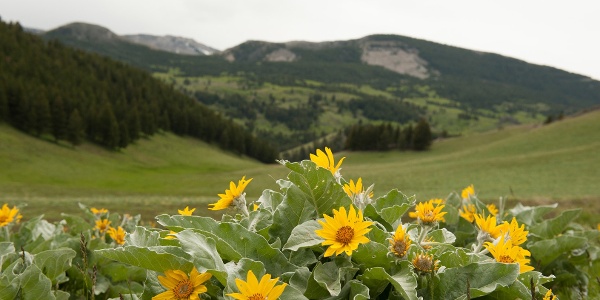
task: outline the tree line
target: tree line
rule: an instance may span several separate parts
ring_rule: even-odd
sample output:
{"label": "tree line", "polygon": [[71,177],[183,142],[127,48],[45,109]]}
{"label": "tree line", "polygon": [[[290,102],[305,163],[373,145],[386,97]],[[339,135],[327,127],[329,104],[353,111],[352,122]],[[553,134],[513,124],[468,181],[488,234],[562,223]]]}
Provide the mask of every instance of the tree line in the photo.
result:
{"label": "tree line", "polygon": [[430,126],[426,119],[422,118],[414,126],[411,124],[403,127],[399,126],[394,126],[389,123],[377,125],[371,124],[358,124],[353,126],[347,130],[345,144],[344,148],[349,150],[368,151],[385,151],[394,149],[403,150],[408,150],[423,151],[428,149],[432,142],[432,134]]}
{"label": "tree line", "polygon": [[57,141],[67,141],[75,145],[87,140],[111,149],[123,148],[143,137],[150,136],[160,131],[170,131],[176,134],[191,136],[217,145],[226,150],[251,157],[263,162],[272,163],[277,157],[277,150],[265,141],[257,138],[240,126],[227,119],[195,100],[177,91],[173,87],[154,78],[146,72],[95,54],[69,48],[56,41],[45,41],[38,37],[24,32],[18,23],[5,23],[0,21],[0,122],[6,122],[24,132],[37,136],[48,136]]}

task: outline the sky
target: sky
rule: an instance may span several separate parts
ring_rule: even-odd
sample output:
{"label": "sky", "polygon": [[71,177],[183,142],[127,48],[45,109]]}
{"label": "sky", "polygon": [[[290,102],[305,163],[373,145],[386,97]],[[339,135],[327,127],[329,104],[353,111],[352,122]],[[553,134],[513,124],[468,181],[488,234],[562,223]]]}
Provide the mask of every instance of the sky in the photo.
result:
{"label": "sky", "polygon": [[554,67],[600,80],[600,1],[594,0],[506,0],[500,1],[480,0],[281,0],[46,0],[1,0],[0,15],[3,21],[18,21],[26,27],[48,30],[73,22],[84,22],[103,26],[120,35],[134,34],[172,35],[190,38],[213,48],[224,50],[249,40],[280,42],[300,40],[315,42],[356,39],[372,34],[397,34],[473,50],[496,53],[532,63]]}

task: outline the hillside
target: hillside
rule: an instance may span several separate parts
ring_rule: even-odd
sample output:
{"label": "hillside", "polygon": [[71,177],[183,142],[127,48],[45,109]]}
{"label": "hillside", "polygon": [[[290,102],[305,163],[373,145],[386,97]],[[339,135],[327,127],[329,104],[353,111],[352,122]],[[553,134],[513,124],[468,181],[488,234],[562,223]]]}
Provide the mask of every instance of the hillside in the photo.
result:
{"label": "hillside", "polygon": [[[73,49],[55,41],[47,42],[36,36],[23,32],[21,25],[0,23],[0,97],[0,119],[25,132],[41,138],[57,141],[68,141],[75,146],[85,139],[113,150],[125,148],[138,140],[160,132],[168,131],[181,135],[191,136],[218,145],[224,149],[269,163],[275,160],[277,153],[273,147],[249,133],[244,128],[153,77],[146,72],[102,56]],[[114,40],[115,35],[106,29],[96,26],[83,31],[70,31],[75,39],[85,39],[91,35],[110,42]]]}
{"label": "hillside", "polygon": [[[237,181],[243,176],[254,179],[247,189],[247,199],[257,199],[264,189],[279,189],[273,178],[283,178],[287,172],[281,165],[265,165],[222,152],[217,148],[194,139],[177,137],[171,134],[159,134],[139,142],[119,152],[109,151],[87,143],[75,149],[31,137],[5,125],[0,126],[0,194],[8,203],[29,203],[28,211],[58,215],[59,210],[63,212],[77,211],[76,202],[83,202],[90,206],[103,206],[126,213],[134,208],[137,212],[151,216],[176,209],[188,204],[199,208],[198,213],[208,214],[205,205],[216,200],[216,195],[228,187],[229,181]],[[600,147],[600,110],[543,126],[523,125],[496,131],[434,142],[432,150],[425,152],[335,152],[336,161],[345,156],[341,172],[346,180],[362,177],[365,185],[375,184],[375,196],[379,197],[391,189],[396,188],[409,195],[415,194],[420,201],[436,197],[444,198],[452,191],[458,191],[470,184],[474,184],[479,197],[487,201],[497,201],[499,196],[508,196],[509,200],[539,203],[561,202],[561,207],[585,205],[593,222],[600,222],[600,187],[597,183],[600,178],[600,157],[597,152]]]}
{"label": "hillside", "polygon": [[397,35],[374,35],[355,40],[314,43],[303,42],[273,43],[261,41],[249,41],[215,55],[205,56],[176,55],[125,42],[124,40],[91,36],[81,39],[78,31],[89,31],[86,27],[94,25],[71,24],[48,32],[45,37],[62,41],[70,45],[109,56],[153,72],[156,76],[177,87],[183,92],[230,117],[256,134],[278,145],[281,150],[287,150],[344,130],[358,123],[390,123],[395,126],[405,126],[425,116],[437,134],[459,135],[485,131],[517,124],[539,124],[550,115],[569,114],[600,104],[600,82],[583,76],[544,66],[537,65],[491,53],[483,53]]}

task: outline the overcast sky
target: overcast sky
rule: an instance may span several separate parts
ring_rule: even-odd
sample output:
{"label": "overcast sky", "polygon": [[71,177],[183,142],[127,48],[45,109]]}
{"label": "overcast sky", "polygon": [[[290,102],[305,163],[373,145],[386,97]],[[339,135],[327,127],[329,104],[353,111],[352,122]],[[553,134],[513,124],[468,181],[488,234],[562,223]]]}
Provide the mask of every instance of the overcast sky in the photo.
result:
{"label": "overcast sky", "polygon": [[141,33],[159,35],[167,34],[192,38],[199,42],[220,50],[229,48],[248,40],[261,40],[273,42],[282,42],[294,40],[323,41],[354,39],[377,33],[398,34],[469,49],[496,53],[538,64],[552,66],[600,80],[600,1],[594,0],[506,0],[500,1],[482,0],[294,0],[60,0],[0,0],[0,16],[3,21],[19,21],[23,26],[47,30],[76,21],[101,25],[120,35]]}

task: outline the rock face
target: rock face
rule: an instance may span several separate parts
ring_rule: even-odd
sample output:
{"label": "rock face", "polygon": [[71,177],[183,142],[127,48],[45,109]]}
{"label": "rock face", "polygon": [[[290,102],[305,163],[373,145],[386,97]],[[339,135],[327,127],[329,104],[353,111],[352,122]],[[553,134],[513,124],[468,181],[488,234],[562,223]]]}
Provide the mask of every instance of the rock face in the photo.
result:
{"label": "rock face", "polygon": [[288,62],[295,61],[297,57],[296,54],[289,50],[284,48],[283,48],[270,52],[270,53],[266,55],[264,59],[267,61],[274,62]]}
{"label": "rock face", "polygon": [[422,79],[428,78],[430,74],[427,68],[427,62],[419,56],[418,50],[413,48],[412,49],[401,43],[396,41],[365,41],[362,45],[362,55],[361,60],[370,65],[377,65],[401,74],[405,74]]}
{"label": "rock face", "polygon": [[211,55],[219,52],[218,50],[197,42],[192,39],[168,35],[164,36],[157,36],[141,34],[135,35],[125,35],[120,37],[130,42],[147,46],[153,49],[179,54],[190,55]]}

